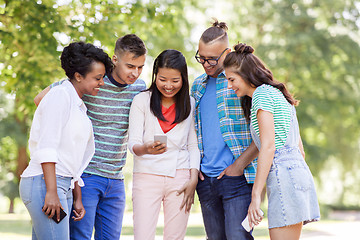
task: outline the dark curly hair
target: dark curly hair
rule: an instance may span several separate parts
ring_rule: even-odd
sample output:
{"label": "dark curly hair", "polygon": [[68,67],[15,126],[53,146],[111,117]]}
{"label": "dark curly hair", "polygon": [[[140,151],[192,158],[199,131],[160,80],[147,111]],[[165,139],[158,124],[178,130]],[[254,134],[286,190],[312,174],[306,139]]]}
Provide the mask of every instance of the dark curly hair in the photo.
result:
{"label": "dark curly hair", "polygon": [[69,79],[73,79],[76,72],[84,76],[92,70],[91,64],[94,62],[100,62],[104,64],[107,74],[111,73],[113,66],[112,62],[108,54],[104,52],[101,48],[95,47],[93,44],[87,43],[81,42],[74,42],[65,47],[60,57],[61,61],[61,67],[64,69],[65,73]]}

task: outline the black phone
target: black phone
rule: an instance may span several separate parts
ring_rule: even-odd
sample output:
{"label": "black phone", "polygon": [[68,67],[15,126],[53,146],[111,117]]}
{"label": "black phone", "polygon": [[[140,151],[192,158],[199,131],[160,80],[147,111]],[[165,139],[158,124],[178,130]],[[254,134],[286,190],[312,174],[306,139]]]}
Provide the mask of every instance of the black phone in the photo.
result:
{"label": "black phone", "polygon": [[52,218],[57,224],[61,222],[66,216],[67,215],[65,211],[64,213],[64,210],[60,208],[60,219],[58,222],[57,217],[57,216],[56,212]]}

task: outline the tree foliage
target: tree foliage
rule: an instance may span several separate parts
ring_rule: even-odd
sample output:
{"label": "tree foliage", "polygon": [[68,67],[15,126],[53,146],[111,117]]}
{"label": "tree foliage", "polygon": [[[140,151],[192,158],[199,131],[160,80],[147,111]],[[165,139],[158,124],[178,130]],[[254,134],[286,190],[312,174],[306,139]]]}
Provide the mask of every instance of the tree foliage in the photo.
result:
{"label": "tree foliage", "polygon": [[[28,161],[26,146],[31,119],[35,109],[33,98],[39,91],[54,81],[64,77],[60,65],[59,56],[63,47],[72,41],[79,40],[90,42],[102,47],[112,56],[116,38],[128,33],[135,33],[145,41],[150,56],[157,56],[163,49],[174,48],[183,52],[192,66],[194,52],[193,35],[198,26],[198,19],[210,20],[213,16],[228,23],[231,43],[244,42],[255,47],[257,55],[261,57],[274,74],[277,79],[286,83],[289,88],[301,102],[297,110],[308,162],[319,183],[323,172],[336,168],[342,172],[338,177],[342,184],[337,202],[342,204],[352,196],[360,193],[360,188],[350,179],[360,179],[358,160],[360,156],[360,130],[358,126],[360,118],[360,84],[358,76],[360,76],[359,13],[360,4],[353,0],[340,1],[336,0],[315,1],[311,0],[244,0],[240,1],[230,0],[219,2],[186,0],[156,1],[108,0],[0,0],[0,90],[14,97],[14,108],[4,108],[6,100],[3,93],[0,99],[0,138],[1,164],[8,162],[6,170],[18,176]],[[226,8],[225,19],[220,19],[220,15],[210,16],[205,8],[211,6],[218,8],[214,12],[220,12],[221,8]],[[357,197],[351,204],[360,204]],[[329,180],[322,181],[324,187]],[[2,166],[0,176],[4,173]]]}
{"label": "tree foliage", "polygon": [[[168,3],[159,1],[76,0],[72,1],[66,0],[0,0],[0,68],[1,80],[0,88],[7,94],[14,96],[14,109],[6,111],[7,116],[0,117],[1,121],[0,134],[0,150],[8,149],[10,140],[15,144],[16,157],[15,161],[8,153],[0,156],[2,162],[15,163],[16,169],[9,168],[5,170],[14,173],[16,180],[27,165],[28,155],[26,148],[29,130],[35,107],[33,99],[40,91],[52,82],[65,76],[60,67],[59,57],[63,47],[72,41],[83,41],[93,43],[104,48],[112,56],[115,43],[118,37],[130,33],[135,33],[145,41],[150,55],[156,55],[165,48],[174,48],[186,53],[186,49],[190,42],[183,39],[188,39],[190,26],[185,16],[185,6],[196,4],[196,1],[188,0],[183,1],[175,0]],[[0,106],[0,115],[4,110],[4,106]]]}
{"label": "tree foliage", "polygon": [[[273,72],[275,77],[279,80],[286,83],[290,89],[301,102],[297,110],[300,121],[301,132],[307,154],[307,161],[316,177],[319,177],[322,170],[332,168],[327,166],[334,159],[340,162],[342,174],[340,180],[343,184],[343,190],[337,200],[339,204],[344,204],[347,191],[354,191],[354,187],[345,179],[357,177],[358,161],[360,154],[359,148],[360,130],[358,126],[360,118],[360,82],[358,77],[360,76],[359,15],[360,4],[355,1],[344,1],[328,0],[324,1],[302,0],[289,1],[285,0],[256,0],[252,1],[233,1],[233,8],[239,10],[237,14],[231,16],[229,21],[232,26],[230,30],[236,33],[231,35],[234,40],[248,43],[256,47],[256,52],[264,61]],[[323,179],[322,183],[325,185],[329,183],[329,179]],[[359,200],[350,202],[352,204],[360,204]]]}
{"label": "tree foliage", "polygon": [[146,42],[150,55],[156,55],[165,48],[176,48],[182,51],[186,50],[185,46],[190,42],[183,40],[188,37],[190,27],[183,11],[186,4],[192,4],[196,2],[175,0],[170,3],[164,3],[160,1],[126,1],[120,6],[117,1],[86,0],[66,1],[44,0],[35,1],[30,0],[8,0],[0,2],[0,31],[1,35],[0,50],[0,59],[3,64],[1,71],[2,81],[5,82],[4,88],[6,92],[16,94],[17,115],[21,119],[30,114],[34,111],[33,97],[43,88],[56,78],[63,76],[59,62],[60,50],[71,41],[78,40],[99,44],[107,49],[111,57],[116,39],[121,36],[128,33],[136,33]]}

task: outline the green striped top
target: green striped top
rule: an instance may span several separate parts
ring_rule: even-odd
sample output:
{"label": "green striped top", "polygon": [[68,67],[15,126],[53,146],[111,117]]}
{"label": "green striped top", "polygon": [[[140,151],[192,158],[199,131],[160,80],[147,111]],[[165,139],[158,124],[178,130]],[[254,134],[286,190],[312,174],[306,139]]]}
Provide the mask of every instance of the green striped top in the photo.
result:
{"label": "green striped top", "polygon": [[275,129],[275,145],[276,149],[283,147],[286,142],[287,136],[290,128],[291,118],[290,103],[286,99],[280,90],[274,87],[269,85],[264,84],[258,87],[257,87],[253,94],[252,98],[251,117],[251,123],[257,135],[260,136],[259,131],[258,121],[256,115],[259,109],[269,112],[273,114]]}

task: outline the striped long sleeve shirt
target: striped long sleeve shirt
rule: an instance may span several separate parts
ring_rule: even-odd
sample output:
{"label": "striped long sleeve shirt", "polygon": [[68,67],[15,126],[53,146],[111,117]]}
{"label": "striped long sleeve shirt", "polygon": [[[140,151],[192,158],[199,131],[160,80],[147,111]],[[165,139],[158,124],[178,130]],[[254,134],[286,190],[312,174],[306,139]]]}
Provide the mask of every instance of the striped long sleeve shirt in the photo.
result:
{"label": "striped long sleeve shirt", "polygon": [[107,76],[104,79],[104,84],[96,96],[84,95],[82,99],[87,107],[87,114],[92,123],[95,141],[95,153],[88,166],[84,172],[112,179],[124,179],[122,169],[126,163],[127,151],[129,116],[130,106],[135,95],[146,88],[146,84],[143,80],[139,79],[134,83],[129,85],[119,86],[114,85]]}

